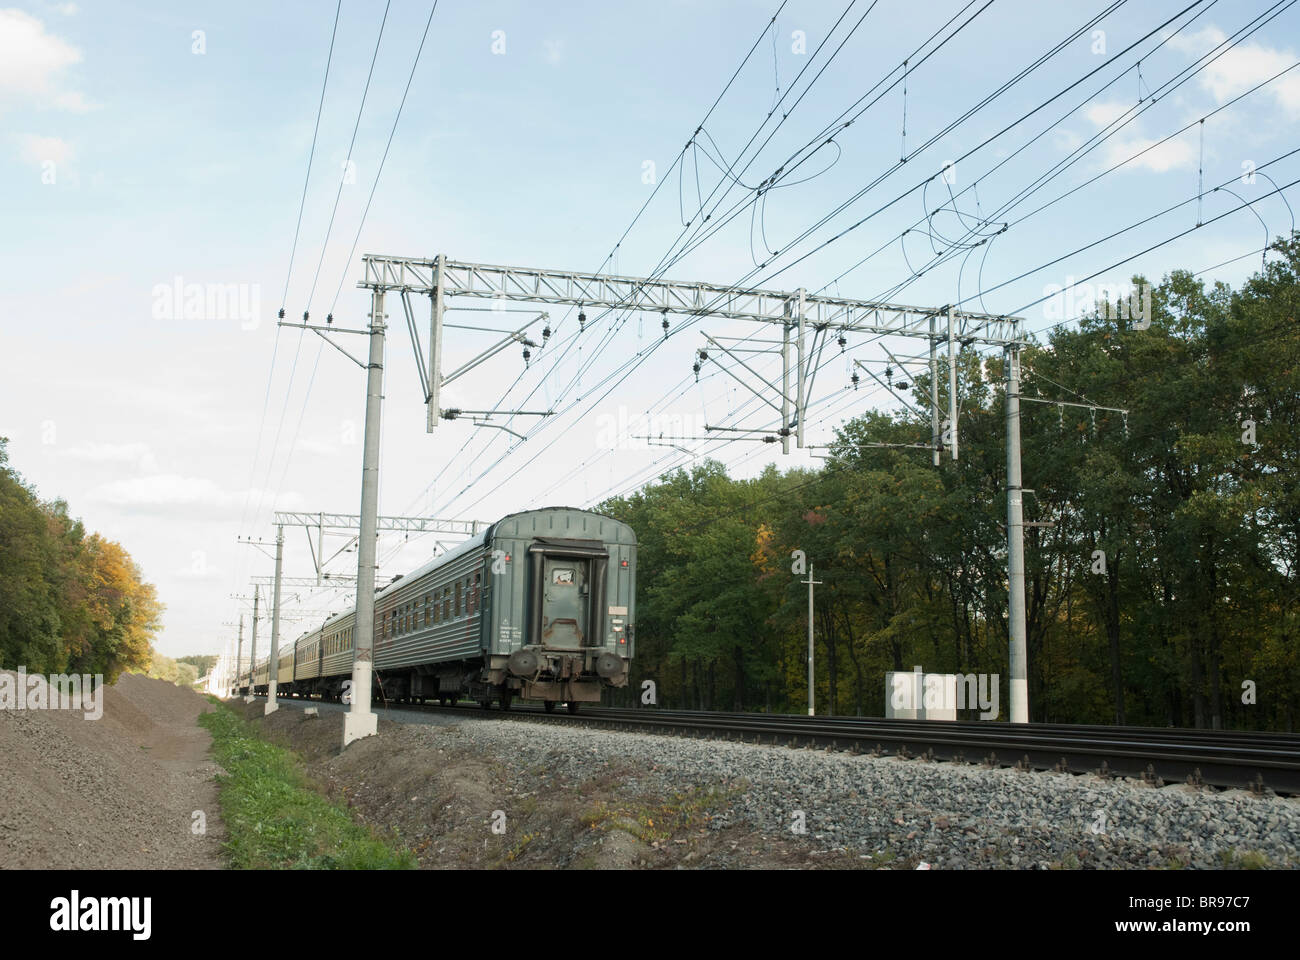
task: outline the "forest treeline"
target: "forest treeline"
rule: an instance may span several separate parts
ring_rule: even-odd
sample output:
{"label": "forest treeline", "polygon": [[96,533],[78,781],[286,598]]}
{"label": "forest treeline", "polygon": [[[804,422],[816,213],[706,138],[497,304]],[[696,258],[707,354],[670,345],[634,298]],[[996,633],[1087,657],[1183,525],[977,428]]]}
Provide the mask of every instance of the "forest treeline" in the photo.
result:
{"label": "forest treeline", "polygon": [[[1295,730],[1300,699],[1300,324],[1300,238],[1276,243],[1267,265],[1237,291],[1176,271],[1153,289],[1151,326],[1098,317],[1048,330],[1022,354],[1021,395],[1127,409],[1127,414],[1026,401],[1021,419],[1025,520],[1046,524],[1025,530],[1027,627],[1031,719],[1038,721]],[[817,712],[883,716],[886,670],[1000,674],[1001,719],[1008,717],[1004,359],[966,349],[958,353],[960,461],[933,466],[928,451],[870,445],[929,443],[929,414],[868,412],[841,427],[824,469],[768,470],[754,479],[731,479],[717,462],[704,462],[599,508],[631,524],[639,537],[636,662],[622,703],[639,696],[643,678],[656,681],[659,704],[673,708],[806,710],[807,576],[792,573],[791,551],[802,550],[815,567]],[[918,411],[925,411],[930,382],[923,377],[908,385]],[[940,366],[941,403],[946,404],[947,358]]]}
{"label": "forest treeline", "polygon": [[86,531],[81,521],[71,517],[63,500],[43,501],[8,463],[7,440],[0,437],[0,669],[26,668],[29,673],[59,673],[100,674],[111,684],[123,670],[148,671],[152,665],[152,642],[163,609],[152,585],[144,582],[139,568],[120,544]]}

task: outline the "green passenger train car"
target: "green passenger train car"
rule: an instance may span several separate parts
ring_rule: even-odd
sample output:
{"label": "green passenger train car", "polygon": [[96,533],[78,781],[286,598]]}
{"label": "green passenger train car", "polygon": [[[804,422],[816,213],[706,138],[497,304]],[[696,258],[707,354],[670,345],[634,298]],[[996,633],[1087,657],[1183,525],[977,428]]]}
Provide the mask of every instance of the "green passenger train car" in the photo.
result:
{"label": "green passenger train car", "polygon": [[[625,687],[635,647],[636,536],[627,524],[601,514],[573,508],[549,508],[510,514],[449,552],[376,592],[373,694],[386,700],[448,703],[467,696],[486,707],[495,702],[507,709],[514,698],[543,701],[549,710],[564,702],[572,712],[583,702],[599,702],[603,687]],[[350,688],[355,642],[355,609],[331,617],[318,629],[305,634],[281,656],[277,676],[277,694],[338,699]],[[265,692],[268,676],[264,668],[255,672],[255,692]]]}

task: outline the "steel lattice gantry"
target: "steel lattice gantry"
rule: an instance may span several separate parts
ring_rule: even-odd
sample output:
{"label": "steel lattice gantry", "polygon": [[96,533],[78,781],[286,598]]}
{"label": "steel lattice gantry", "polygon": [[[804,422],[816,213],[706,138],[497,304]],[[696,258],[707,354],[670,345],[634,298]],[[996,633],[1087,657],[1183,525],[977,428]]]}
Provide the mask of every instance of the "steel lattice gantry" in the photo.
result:
{"label": "steel lattice gantry", "polygon": [[[803,448],[806,417],[816,366],[828,330],[928,340],[931,378],[931,445],[936,467],[941,448],[937,389],[939,344],[946,341],[949,372],[948,407],[952,458],[957,459],[957,350],[972,343],[1002,348],[1007,360],[1007,506],[1011,721],[1028,722],[1019,411],[1019,352],[1024,343],[1022,318],[963,311],[951,305],[932,308],[811,294],[801,288],[791,292],[714,284],[458,262],[442,254],[430,259],[373,255],[363,256],[364,274],[357,287],[371,291],[372,351],[381,342],[384,295],[399,292],[415,349],[428,410],[428,431],[432,431],[443,416],[453,417],[459,412],[440,410],[440,388],[513,341],[522,340],[525,326],[444,379],[441,361],[446,298],[458,296],[482,299],[663,313],[665,336],[669,333],[667,314],[781,324],[782,379],[778,385],[760,377],[714,337],[710,344],[726,353],[780,399],[779,405],[733,371],[729,372],[782,415],[782,450],[788,453],[791,433]],[[429,356],[422,357],[409,298],[412,293],[430,297]]]}
{"label": "steel lattice gantry", "polygon": [[[440,387],[513,341],[524,340],[522,329],[509,334],[507,338],[444,379],[441,368],[445,298],[460,296],[492,300],[592,307],[663,313],[666,333],[668,314],[780,324],[783,330],[781,385],[758,379],[781,399],[783,451],[787,453],[792,432],[798,447],[804,447],[804,428],[816,362],[826,341],[815,342],[829,330],[928,339],[932,374],[937,374],[936,345],[946,340],[951,367],[958,346],[976,343],[1016,350],[1021,344],[1021,318],[958,310],[950,306],[935,308],[809,294],[806,290],[782,291],[660,279],[459,262],[442,255],[430,259],[371,255],[363,257],[364,278],[357,285],[379,297],[389,291],[399,292],[414,339],[414,318],[408,296],[418,294],[430,297],[430,347],[427,361],[416,347],[428,409],[427,429],[432,432],[441,417],[454,417],[457,412],[440,409]],[[955,432],[957,410],[954,373],[948,413]],[[938,452],[939,421],[937,408],[932,417],[932,442]],[[743,366],[742,361],[711,337],[710,342]],[[743,378],[742,382],[768,404],[773,402]],[[813,343],[808,343],[808,327],[813,330]]]}
{"label": "steel lattice gantry", "polygon": [[[378,516],[376,528],[380,531],[391,531],[407,533],[421,533],[430,532],[454,535],[473,536],[488,525],[482,521],[460,521],[418,517],[400,517]],[[360,528],[360,516],[354,514],[350,515],[331,513],[275,512],[275,525],[355,530]]]}
{"label": "steel lattice gantry", "polygon": [[[804,321],[814,327],[827,326],[848,331],[930,337],[929,321],[945,312],[931,308],[817,295],[797,292],[739,288],[705,282],[689,282],[458,262],[445,258],[423,259],[370,255],[363,258],[365,275],[359,287],[433,295],[476,297],[490,299],[610,308],[783,323],[792,321],[792,304],[802,303]],[[1019,343],[1020,327],[1019,319],[973,312],[957,312],[955,334],[957,339],[1007,347]]]}
{"label": "steel lattice gantry", "polygon": [[[330,580],[355,584],[356,578],[329,574],[324,571],[324,565],[334,557],[326,558],[324,538],[327,531],[343,531],[349,540],[334,556],[356,543],[361,519],[357,514],[293,511],[276,511],[274,521],[278,528],[288,526],[304,528],[316,573],[316,585],[323,586]],[[438,533],[453,537],[466,537],[475,535],[488,525],[482,521],[449,520],[425,517],[379,516],[376,520],[376,531],[410,534]],[[314,528],[316,536],[313,543],[311,533]]]}

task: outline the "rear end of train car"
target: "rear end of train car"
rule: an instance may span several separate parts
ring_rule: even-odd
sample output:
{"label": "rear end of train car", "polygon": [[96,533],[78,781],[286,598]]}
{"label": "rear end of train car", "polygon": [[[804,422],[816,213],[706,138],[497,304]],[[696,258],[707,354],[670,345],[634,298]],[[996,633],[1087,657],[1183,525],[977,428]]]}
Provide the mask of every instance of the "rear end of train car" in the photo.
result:
{"label": "rear end of train car", "polygon": [[484,689],[507,707],[512,697],[544,701],[549,708],[562,701],[575,711],[580,702],[599,702],[603,687],[625,687],[634,650],[636,538],[628,524],[600,514],[568,508],[553,508],[521,513],[504,518],[488,530],[490,602],[484,606]]}

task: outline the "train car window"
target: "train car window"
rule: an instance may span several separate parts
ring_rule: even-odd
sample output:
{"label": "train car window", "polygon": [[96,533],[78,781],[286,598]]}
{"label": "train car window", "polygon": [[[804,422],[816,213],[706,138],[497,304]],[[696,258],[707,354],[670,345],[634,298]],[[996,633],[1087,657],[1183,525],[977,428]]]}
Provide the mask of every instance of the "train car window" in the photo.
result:
{"label": "train car window", "polygon": [[442,615],[444,621],[451,619],[450,610],[450,587],[443,587],[443,608]]}
{"label": "train car window", "polygon": [[430,622],[430,597],[426,593],[424,600],[424,625],[428,626]]}
{"label": "train car window", "polygon": [[461,616],[461,608],[462,586],[461,582],[457,581],[455,584],[455,597],[454,612],[456,617]]}

